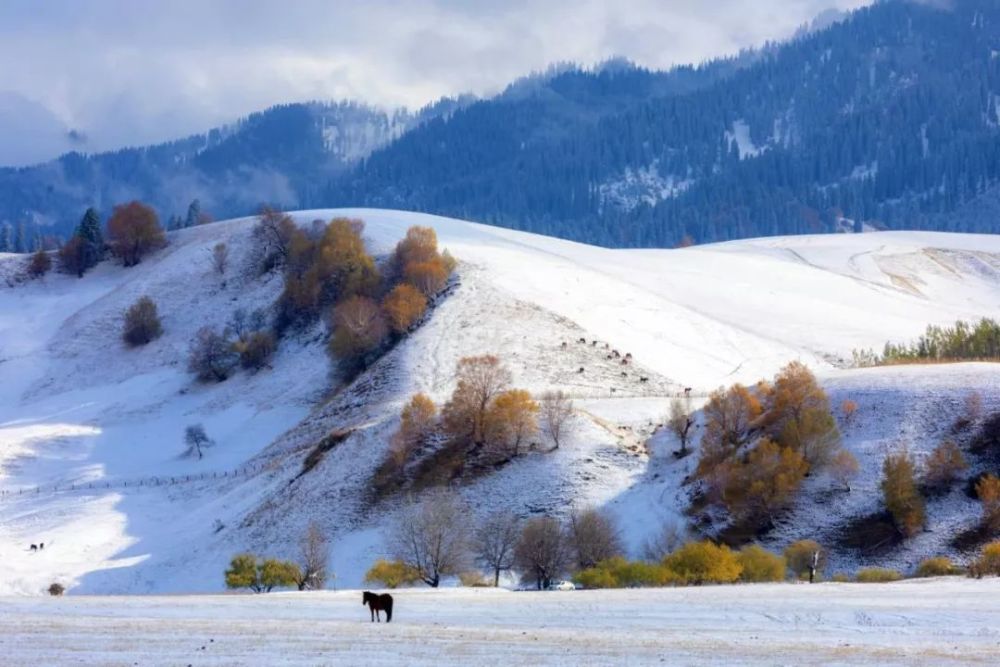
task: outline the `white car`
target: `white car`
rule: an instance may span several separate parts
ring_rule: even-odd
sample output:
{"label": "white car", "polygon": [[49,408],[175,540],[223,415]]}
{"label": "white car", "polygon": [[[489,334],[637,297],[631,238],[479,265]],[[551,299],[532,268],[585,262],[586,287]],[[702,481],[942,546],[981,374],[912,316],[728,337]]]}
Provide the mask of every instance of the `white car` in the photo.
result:
{"label": "white car", "polygon": [[554,591],[563,591],[576,590],[576,587],[574,583],[570,581],[560,580],[552,580],[547,587],[547,590]]}

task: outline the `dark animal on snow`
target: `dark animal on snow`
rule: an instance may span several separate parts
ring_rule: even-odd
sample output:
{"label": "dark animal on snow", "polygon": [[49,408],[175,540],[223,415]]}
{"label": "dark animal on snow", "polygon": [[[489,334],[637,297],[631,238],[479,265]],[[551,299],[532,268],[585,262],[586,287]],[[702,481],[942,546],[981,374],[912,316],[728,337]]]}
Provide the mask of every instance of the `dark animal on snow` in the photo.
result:
{"label": "dark animal on snow", "polygon": [[613,357],[613,356],[609,354],[610,355],[607,355],[606,359],[612,359]]}
{"label": "dark animal on snow", "polygon": [[43,550],[44,548],[44,542],[43,542],[39,544],[39,550]]}
{"label": "dark animal on snow", "polygon": [[564,340],[561,344],[562,349],[567,347],[567,344]]}
{"label": "dark animal on snow", "polygon": [[630,353],[626,353],[625,358],[628,359],[632,359],[632,354]]}
{"label": "dark animal on snow", "polygon": [[610,393],[614,394],[616,392],[616,388],[612,387],[611,389],[610,387]]}
{"label": "dark animal on snow", "polygon": [[621,361],[621,365],[628,365],[628,359],[622,359]]}
{"label": "dark animal on snow", "polygon": [[584,344],[586,343],[586,339],[582,337],[578,339],[578,341],[579,343]]}
{"label": "dark animal on snow", "polygon": [[640,377],[639,379],[640,383],[644,383],[648,382],[649,377]]}
{"label": "dark animal on snow", "polygon": [[627,372],[623,372],[625,371],[621,372],[621,376],[623,377],[627,377]]}
{"label": "dark animal on snow", "polygon": [[34,552],[38,550],[38,548],[36,544],[31,544],[30,547],[30,551]]}
{"label": "dark animal on snow", "polygon": [[596,347],[598,343],[597,339],[593,340],[591,344],[592,344],[593,347]]}
{"label": "dark animal on snow", "polygon": [[367,604],[371,612],[372,622],[381,621],[379,612],[384,611],[386,615],[386,623],[391,622],[393,603],[393,599],[391,595],[387,594],[377,594],[367,591],[363,591],[363,606]]}
{"label": "dark animal on snow", "polygon": [[615,358],[620,358],[621,356],[620,352],[617,350],[613,350],[612,353]]}
{"label": "dark animal on snow", "polygon": [[577,372],[580,373],[584,373],[584,367],[580,367]]}
{"label": "dark animal on snow", "polygon": [[609,349],[609,344],[607,343],[604,344],[604,349]]}
{"label": "dark animal on snow", "polygon": [[687,387],[685,388],[684,389],[684,394],[689,396],[692,390],[692,388],[691,387]]}

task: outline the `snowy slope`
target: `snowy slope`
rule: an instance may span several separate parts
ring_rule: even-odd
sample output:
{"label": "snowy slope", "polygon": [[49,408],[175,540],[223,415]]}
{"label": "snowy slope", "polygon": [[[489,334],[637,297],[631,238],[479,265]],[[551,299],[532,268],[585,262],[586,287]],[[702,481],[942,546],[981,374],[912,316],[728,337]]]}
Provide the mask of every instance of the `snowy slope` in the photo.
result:
{"label": "snowy slope", "polygon": [[[691,462],[674,463],[662,434],[645,445],[665,411],[667,397],[688,386],[701,395],[723,383],[757,380],[795,358],[814,366],[834,390],[853,395],[873,386],[872,406],[883,400],[878,387],[950,402],[971,383],[997,392],[990,365],[915,369],[920,379],[893,380],[899,368],[844,372],[837,368],[854,347],[880,347],[887,339],[908,340],[929,324],[1000,314],[1000,240],[994,237],[919,233],[885,233],[753,240],[678,250],[609,250],[439,217],[384,210],[301,211],[299,222],[349,215],[363,218],[372,250],[386,253],[412,224],[430,225],[460,262],[457,285],[424,325],[348,389],[339,391],[323,351],[323,328],[283,341],[272,369],[209,386],[196,385],[185,369],[187,346],[199,326],[221,326],[237,307],[266,306],[280,291],[280,277],[246,278],[234,269],[224,281],[211,273],[208,249],[220,240],[229,243],[236,265],[247,251],[251,218],[218,223],[173,234],[169,247],[128,271],[107,262],[81,280],[60,276],[0,289],[0,492],[0,556],[7,565],[0,592],[37,593],[56,578],[87,592],[218,591],[224,563],[240,548],[290,556],[297,536],[309,519],[319,519],[334,535],[334,567],[344,585],[354,585],[382,548],[380,535],[391,506],[373,511],[362,501],[366,479],[383,454],[400,405],[416,390],[442,401],[451,390],[454,365],[461,356],[495,351],[512,367],[516,385],[535,391],[561,387],[576,398],[578,413],[573,441],[553,454],[532,454],[462,490],[477,512],[503,503],[521,512],[564,511],[573,505],[607,505],[621,517],[634,550],[662,521],[677,517],[676,488]],[[118,341],[121,312],[141,294],[153,296],[163,315],[165,335],[141,350],[126,351]],[[294,481],[306,452],[329,430],[348,427],[355,430],[313,473]],[[200,421],[217,443],[203,462],[179,458],[183,427]],[[627,371],[605,357],[604,343],[636,358]],[[868,447],[868,430],[859,426],[858,447]],[[4,276],[20,257],[0,259]],[[46,542],[43,553],[26,551],[36,542]]]}

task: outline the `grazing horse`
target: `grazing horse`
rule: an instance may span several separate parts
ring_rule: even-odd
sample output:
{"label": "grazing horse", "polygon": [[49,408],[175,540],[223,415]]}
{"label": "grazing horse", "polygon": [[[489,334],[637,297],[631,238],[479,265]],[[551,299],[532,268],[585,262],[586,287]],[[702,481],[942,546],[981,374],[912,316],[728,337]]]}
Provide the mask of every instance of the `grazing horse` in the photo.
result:
{"label": "grazing horse", "polygon": [[34,552],[38,550],[38,548],[36,544],[31,544],[30,547],[30,551]]}
{"label": "grazing horse", "polygon": [[393,603],[393,599],[391,595],[387,594],[377,594],[367,591],[363,592],[363,605],[368,605],[370,610],[373,622],[381,620],[379,614],[380,611],[385,611],[387,620],[386,623],[391,622]]}

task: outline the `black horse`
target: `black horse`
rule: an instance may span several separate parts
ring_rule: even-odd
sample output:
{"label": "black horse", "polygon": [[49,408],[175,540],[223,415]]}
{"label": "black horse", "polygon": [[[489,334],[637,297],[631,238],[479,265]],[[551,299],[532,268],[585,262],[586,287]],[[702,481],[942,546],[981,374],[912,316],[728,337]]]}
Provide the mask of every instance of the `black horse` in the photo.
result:
{"label": "black horse", "polygon": [[391,595],[387,594],[377,594],[367,591],[363,592],[363,605],[368,605],[371,613],[373,623],[377,618],[380,623],[379,611],[385,611],[386,615],[386,623],[391,622],[393,603],[393,599]]}

